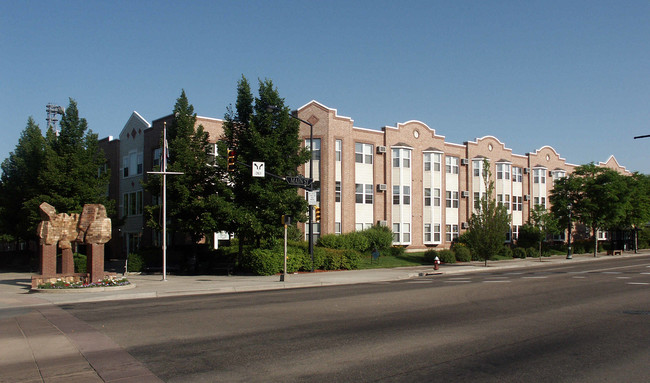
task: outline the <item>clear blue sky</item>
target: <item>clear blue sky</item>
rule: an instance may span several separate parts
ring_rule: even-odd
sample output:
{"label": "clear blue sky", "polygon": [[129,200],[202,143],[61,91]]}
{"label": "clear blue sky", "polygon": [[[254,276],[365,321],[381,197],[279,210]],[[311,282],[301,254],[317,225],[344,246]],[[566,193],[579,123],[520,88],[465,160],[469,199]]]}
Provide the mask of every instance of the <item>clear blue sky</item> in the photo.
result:
{"label": "clear blue sky", "polygon": [[613,154],[628,170],[650,173],[650,139],[633,140],[633,136],[650,134],[650,1],[376,1],[51,1],[0,1],[0,158],[4,159],[14,149],[30,115],[44,128],[47,102],[67,106],[69,96],[77,101],[80,113],[99,136],[118,135],[134,109],[149,121],[169,114],[182,88],[200,116],[223,118],[227,106],[235,101],[237,80],[244,74],[256,90],[257,78],[272,80],[289,106],[295,109],[314,99],[353,119],[357,127],[376,128],[410,120],[420,120],[451,142],[458,143],[493,134],[520,155],[550,144],[571,164],[605,161]]}

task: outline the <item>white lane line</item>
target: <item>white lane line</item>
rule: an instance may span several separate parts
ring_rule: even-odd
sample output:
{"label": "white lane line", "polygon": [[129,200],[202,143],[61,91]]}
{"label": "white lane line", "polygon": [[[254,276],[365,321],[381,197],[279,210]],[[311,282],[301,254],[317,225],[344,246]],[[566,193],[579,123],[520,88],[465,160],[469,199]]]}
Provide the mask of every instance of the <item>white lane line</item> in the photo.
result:
{"label": "white lane line", "polygon": [[571,278],[578,279],[586,279],[586,277],[584,276],[574,276]]}
{"label": "white lane line", "polygon": [[487,283],[509,283],[512,281],[510,280],[485,280],[482,282]]}
{"label": "white lane line", "polygon": [[629,282],[626,284],[633,285],[650,285],[650,283],[644,282]]}
{"label": "white lane line", "polygon": [[643,273],[639,273],[642,275],[650,275],[650,272],[645,272]]}
{"label": "white lane line", "polygon": [[444,282],[448,283],[469,283],[473,281],[470,280],[449,280]]}
{"label": "white lane line", "polygon": [[526,276],[521,278],[530,279],[545,279],[549,277],[547,276]]}
{"label": "white lane line", "polygon": [[631,279],[631,277],[627,276],[623,276],[619,277],[616,277],[616,279]]}
{"label": "white lane line", "polygon": [[623,272],[610,272],[609,272],[606,271],[601,273],[605,274],[620,274]]}

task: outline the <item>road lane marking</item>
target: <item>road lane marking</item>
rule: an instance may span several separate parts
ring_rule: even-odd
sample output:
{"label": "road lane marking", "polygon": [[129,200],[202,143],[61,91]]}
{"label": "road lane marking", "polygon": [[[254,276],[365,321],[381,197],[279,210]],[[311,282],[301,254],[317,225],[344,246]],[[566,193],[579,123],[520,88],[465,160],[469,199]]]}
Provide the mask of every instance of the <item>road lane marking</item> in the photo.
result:
{"label": "road lane marking", "polygon": [[571,278],[578,279],[586,279],[586,276],[574,276]]}
{"label": "road lane marking", "polygon": [[470,280],[449,280],[444,282],[448,283],[469,283],[473,281]]}
{"label": "road lane marking", "polygon": [[644,282],[629,282],[626,284],[635,285],[650,285],[650,283]]}
{"label": "road lane marking", "polygon": [[627,276],[622,276],[618,277],[615,278],[619,279],[631,279],[631,277]]}
{"label": "road lane marking", "polygon": [[512,281],[510,280],[485,280],[482,282],[487,283],[509,283]]}
{"label": "road lane marking", "polygon": [[549,277],[547,276],[526,276],[521,278],[528,279],[545,279]]}

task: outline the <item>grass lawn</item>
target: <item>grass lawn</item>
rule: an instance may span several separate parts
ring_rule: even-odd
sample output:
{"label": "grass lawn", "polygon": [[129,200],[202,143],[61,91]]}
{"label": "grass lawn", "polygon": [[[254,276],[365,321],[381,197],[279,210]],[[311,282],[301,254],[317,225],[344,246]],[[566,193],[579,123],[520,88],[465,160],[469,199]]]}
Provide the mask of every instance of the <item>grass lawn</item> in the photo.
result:
{"label": "grass lawn", "polygon": [[412,253],[408,253],[398,256],[382,255],[376,260],[372,260],[371,256],[364,256],[359,266],[359,269],[391,268],[399,267],[418,266],[428,264],[424,262],[424,252],[416,252]]}

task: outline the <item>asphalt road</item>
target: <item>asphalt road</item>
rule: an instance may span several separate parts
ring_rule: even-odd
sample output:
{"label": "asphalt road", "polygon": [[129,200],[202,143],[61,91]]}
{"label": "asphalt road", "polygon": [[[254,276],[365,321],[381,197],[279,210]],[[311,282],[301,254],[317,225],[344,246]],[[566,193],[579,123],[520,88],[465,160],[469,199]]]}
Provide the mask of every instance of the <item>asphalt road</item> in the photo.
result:
{"label": "asphalt road", "polygon": [[434,275],[406,281],[264,292],[193,296],[179,298],[67,305],[62,307],[109,336],[163,380],[170,382],[366,382],[647,382],[650,377],[650,256],[534,269],[447,276]]}

